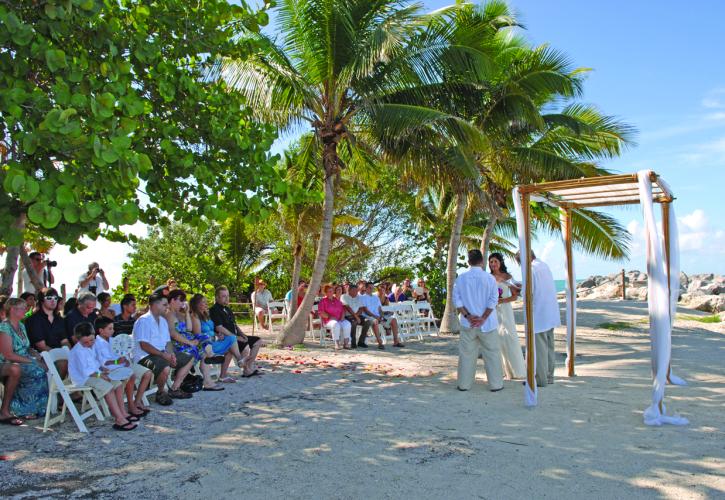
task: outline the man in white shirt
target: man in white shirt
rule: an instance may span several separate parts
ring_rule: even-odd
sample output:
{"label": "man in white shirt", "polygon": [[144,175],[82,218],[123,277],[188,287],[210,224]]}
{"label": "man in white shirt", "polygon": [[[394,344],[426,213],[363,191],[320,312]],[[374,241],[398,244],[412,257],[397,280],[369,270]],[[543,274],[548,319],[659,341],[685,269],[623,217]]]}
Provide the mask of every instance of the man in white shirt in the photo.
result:
{"label": "man in white shirt", "polygon": [[453,291],[453,301],[459,316],[461,327],[459,344],[458,389],[462,391],[470,390],[474,382],[478,355],[482,352],[489,388],[493,392],[503,390],[503,372],[499,336],[497,331],[498,325],[497,317],[494,312],[499,298],[495,278],[484,270],[485,262],[480,250],[475,249],[468,252],[469,270],[463,273],[456,279]]}
{"label": "man in white shirt", "polygon": [[79,293],[86,291],[92,292],[96,296],[102,292],[106,291],[110,288],[104,272],[100,267],[98,263],[94,262],[88,265],[88,272],[81,274],[79,278]]}
{"label": "man in white shirt", "polygon": [[[167,322],[164,317],[168,306],[168,301],[166,297],[154,294],[149,297],[149,311],[138,319],[133,325],[134,351],[134,362],[139,364],[153,371],[158,388],[156,395],[156,402],[165,406],[172,404],[172,399],[189,399],[192,395],[180,389],[181,384],[193,365],[194,358],[182,352],[175,353],[171,341]],[[166,392],[166,382],[170,374],[171,368],[176,368],[176,374],[170,391]]]}
{"label": "man in white shirt", "polygon": [[[561,325],[560,311],[558,303],[555,283],[550,269],[547,264],[537,258],[531,250],[533,283],[532,306],[536,356],[536,380],[539,388],[554,383],[555,359],[555,345],[554,328]],[[517,251],[515,258],[520,265],[520,255]]]}
{"label": "man in white shirt", "polygon": [[[54,282],[54,277],[49,266],[41,253],[34,251],[27,255],[30,261],[38,279],[44,287],[50,287]],[[23,286],[23,291],[31,293],[35,295],[38,291],[31,279],[27,268],[24,269],[22,274]]]}
{"label": "man in white shirt", "polygon": [[359,339],[360,347],[367,347],[365,340],[368,330],[373,323],[372,318],[366,318],[361,314],[362,302],[356,286],[349,286],[347,292],[341,296],[341,301],[345,307],[345,317],[351,324],[351,346],[354,350],[358,345],[358,340],[356,340],[357,325],[362,326],[362,332]]}

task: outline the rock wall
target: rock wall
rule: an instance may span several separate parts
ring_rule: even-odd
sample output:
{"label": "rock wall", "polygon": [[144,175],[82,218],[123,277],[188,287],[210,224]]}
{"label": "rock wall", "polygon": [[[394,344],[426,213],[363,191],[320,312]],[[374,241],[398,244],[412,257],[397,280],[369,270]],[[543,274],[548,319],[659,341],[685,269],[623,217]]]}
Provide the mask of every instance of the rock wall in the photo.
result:
{"label": "rock wall", "polygon": [[[680,305],[707,312],[718,313],[725,310],[725,279],[722,275],[708,274],[700,274],[689,276],[684,273],[680,273]],[[622,297],[622,276],[620,272],[606,276],[591,276],[577,285],[577,297],[583,299],[618,299]],[[648,278],[646,273],[634,270],[625,273],[626,298],[630,300],[647,300],[647,288]]]}

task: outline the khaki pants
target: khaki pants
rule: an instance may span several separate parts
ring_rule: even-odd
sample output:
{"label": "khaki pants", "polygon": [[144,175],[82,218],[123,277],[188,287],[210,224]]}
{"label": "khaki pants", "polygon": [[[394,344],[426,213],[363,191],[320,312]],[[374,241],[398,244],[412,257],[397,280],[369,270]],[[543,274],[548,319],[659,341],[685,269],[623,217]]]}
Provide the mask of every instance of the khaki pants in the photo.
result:
{"label": "khaki pants", "polygon": [[496,329],[486,332],[481,332],[479,328],[461,328],[459,344],[458,387],[462,390],[469,390],[474,383],[478,356],[482,352],[489,389],[496,390],[503,387],[503,374],[499,335]]}
{"label": "khaki pants", "polygon": [[554,384],[555,357],[554,328],[546,331],[535,333],[536,363],[536,381],[538,386],[544,387],[548,384]]}

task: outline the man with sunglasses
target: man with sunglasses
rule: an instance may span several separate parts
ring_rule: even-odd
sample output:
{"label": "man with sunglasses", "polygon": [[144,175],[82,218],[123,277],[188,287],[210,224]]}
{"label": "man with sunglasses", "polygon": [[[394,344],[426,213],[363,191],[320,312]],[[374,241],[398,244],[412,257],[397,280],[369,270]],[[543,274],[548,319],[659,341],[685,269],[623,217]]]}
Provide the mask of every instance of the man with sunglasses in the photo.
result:
{"label": "man with sunglasses", "polygon": [[[39,292],[37,296],[39,305],[36,311],[25,320],[28,337],[32,346],[39,352],[46,351],[64,346],[72,347],[65,328],[65,320],[60,314],[57,307],[59,299],[59,295],[55,289],[49,288]],[[61,376],[65,376],[67,369],[67,361],[61,361],[57,363]]]}
{"label": "man with sunglasses", "polygon": [[[41,253],[34,251],[29,254],[28,256],[39,281],[45,286],[51,286],[54,282],[54,277],[50,268],[46,266],[46,262]],[[28,269],[24,269],[22,274],[23,286],[23,291],[35,294],[39,292],[33,284],[29,274]]]}

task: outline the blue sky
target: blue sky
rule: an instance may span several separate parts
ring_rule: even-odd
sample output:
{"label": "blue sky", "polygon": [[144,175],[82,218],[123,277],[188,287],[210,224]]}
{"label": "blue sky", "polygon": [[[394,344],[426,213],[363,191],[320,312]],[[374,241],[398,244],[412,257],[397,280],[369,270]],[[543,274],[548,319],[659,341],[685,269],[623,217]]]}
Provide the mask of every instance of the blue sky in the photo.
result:
{"label": "blue sky", "polygon": [[[585,86],[584,101],[598,105],[604,112],[617,116],[638,128],[637,146],[605,166],[619,173],[627,173],[646,168],[654,169],[670,184],[677,198],[675,208],[680,219],[682,270],[688,273],[713,272],[725,275],[725,223],[722,187],[725,182],[725,63],[725,0],[699,0],[688,5],[674,0],[618,0],[596,1],[568,0],[509,0],[526,28],[525,34],[535,44],[547,43],[569,55],[574,64],[593,69]],[[99,240],[88,250],[71,256],[65,247],[56,247],[50,255],[62,264],[57,269],[59,283],[67,282],[71,294],[78,276],[89,262],[100,259],[113,287],[119,282],[128,246]],[[644,269],[641,214],[638,207],[610,210],[634,233],[631,262],[608,262],[581,255],[576,255],[576,275],[581,278],[594,274],[608,274],[622,269]],[[559,241],[542,239],[534,244],[537,254],[549,262],[557,280],[564,277],[562,248]],[[432,10],[453,2],[436,0],[424,2]],[[130,230],[143,236],[146,230],[141,224]]]}

